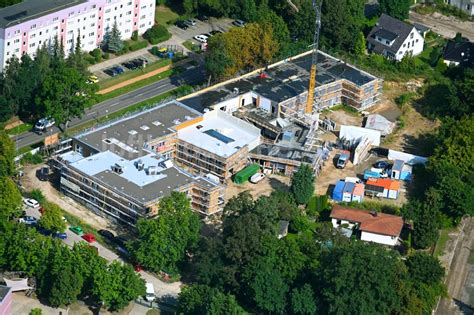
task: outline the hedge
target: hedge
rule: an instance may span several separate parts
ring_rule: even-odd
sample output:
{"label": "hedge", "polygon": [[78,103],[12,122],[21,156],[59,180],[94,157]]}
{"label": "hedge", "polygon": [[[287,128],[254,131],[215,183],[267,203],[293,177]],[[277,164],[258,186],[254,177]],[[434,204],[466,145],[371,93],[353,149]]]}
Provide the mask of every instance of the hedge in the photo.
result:
{"label": "hedge", "polygon": [[148,42],[145,40],[137,42],[131,43],[130,44],[129,49],[130,51],[134,51],[145,48],[148,46]]}
{"label": "hedge", "polygon": [[145,32],[143,36],[146,39],[152,44],[154,45],[167,40],[172,37],[171,33],[168,32],[167,28],[161,25],[154,25],[154,26]]}

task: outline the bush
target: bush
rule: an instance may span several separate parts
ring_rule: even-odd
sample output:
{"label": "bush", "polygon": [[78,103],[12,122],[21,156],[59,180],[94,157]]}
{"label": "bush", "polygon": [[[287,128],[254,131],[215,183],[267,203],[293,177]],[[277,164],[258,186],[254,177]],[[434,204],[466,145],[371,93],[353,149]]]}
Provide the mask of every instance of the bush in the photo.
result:
{"label": "bush", "polygon": [[131,38],[133,41],[137,41],[138,39],[138,31],[134,30],[136,31],[133,31]]}
{"label": "bush", "polygon": [[94,57],[88,54],[84,56],[84,58],[88,64],[89,63],[90,65],[94,65],[96,62]]}
{"label": "bush", "polygon": [[168,32],[167,28],[161,25],[159,25],[155,24],[155,25],[144,33],[143,37],[149,41],[150,43],[154,45],[167,40],[171,38],[171,34]]}
{"label": "bush", "polygon": [[102,56],[103,59],[108,60],[110,58],[110,54],[108,53],[104,53]]}
{"label": "bush", "polygon": [[409,92],[408,93],[404,93],[398,96],[395,100],[396,104],[401,107],[402,107],[406,104],[413,98],[414,94]]}
{"label": "bush", "polygon": [[142,40],[144,41],[141,41],[133,43],[130,44],[129,49],[130,51],[134,51],[145,48],[148,46],[148,42],[146,40]]}
{"label": "bush", "polygon": [[43,204],[46,200],[45,196],[44,195],[41,190],[37,189],[33,189],[30,193],[30,197],[36,200],[41,204]]}
{"label": "bush", "polygon": [[90,52],[90,55],[94,57],[96,59],[101,57],[102,53],[102,51],[98,48],[95,49]]}
{"label": "bush", "polygon": [[37,154],[33,154],[30,152],[28,152],[24,154],[21,160],[21,163],[24,164],[35,164],[33,165],[39,164],[43,162],[43,158],[40,154],[36,153]]}

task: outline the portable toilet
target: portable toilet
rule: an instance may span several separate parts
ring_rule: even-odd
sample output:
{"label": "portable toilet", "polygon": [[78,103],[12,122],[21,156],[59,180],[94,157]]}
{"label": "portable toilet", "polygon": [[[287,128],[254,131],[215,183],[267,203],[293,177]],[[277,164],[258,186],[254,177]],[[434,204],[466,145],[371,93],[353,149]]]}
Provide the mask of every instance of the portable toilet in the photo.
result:
{"label": "portable toilet", "polygon": [[360,183],[356,183],[358,184],[355,184],[354,190],[352,194],[352,201],[355,202],[359,202],[359,203],[363,201],[363,199],[365,188],[364,184]]}
{"label": "portable toilet", "polygon": [[403,169],[404,163],[404,161],[400,160],[395,160],[391,170],[391,176],[389,176],[393,179],[397,179],[397,180],[401,179],[401,174]]}
{"label": "portable toilet", "polygon": [[174,52],[173,51],[169,51],[168,50],[167,55],[169,59],[173,59],[174,55]]}
{"label": "portable toilet", "polygon": [[343,191],[342,201],[347,202],[351,202],[352,200],[352,195],[355,187],[355,183],[350,182],[346,182],[344,186]]}
{"label": "portable toilet", "polygon": [[343,181],[341,180],[336,183],[336,184],[333,191],[332,198],[335,201],[342,201],[343,199],[343,190],[346,183]]}

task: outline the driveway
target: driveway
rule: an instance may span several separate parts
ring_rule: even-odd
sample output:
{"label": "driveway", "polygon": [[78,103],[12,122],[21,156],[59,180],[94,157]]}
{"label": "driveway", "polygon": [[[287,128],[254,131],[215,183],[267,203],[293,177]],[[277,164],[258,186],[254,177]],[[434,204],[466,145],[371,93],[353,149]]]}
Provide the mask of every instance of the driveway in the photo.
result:
{"label": "driveway", "polygon": [[452,16],[448,17],[443,15],[439,13],[435,13],[427,15],[422,15],[412,11],[410,11],[409,16],[409,21],[413,23],[419,23],[425,25],[429,27],[435,32],[441,35],[446,38],[451,38],[455,37],[456,33],[462,33],[463,36],[468,38],[472,41],[474,41],[474,22],[466,21],[461,21]]}

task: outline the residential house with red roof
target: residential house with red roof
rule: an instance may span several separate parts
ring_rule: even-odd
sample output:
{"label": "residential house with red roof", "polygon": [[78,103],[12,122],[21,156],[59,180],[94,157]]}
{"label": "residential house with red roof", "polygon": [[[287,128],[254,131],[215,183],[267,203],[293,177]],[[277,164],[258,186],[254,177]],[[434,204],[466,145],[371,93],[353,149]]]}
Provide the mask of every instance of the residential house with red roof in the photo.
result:
{"label": "residential house with red roof", "polygon": [[356,230],[360,231],[360,239],[364,241],[372,242],[390,246],[394,246],[398,243],[400,234],[403,227],[403,221],[402,217],[388,214],[343,207],[338,205],[335,205],[332,210],[330,216],[332,220],[332,224],[334,228],[340,228]]}

